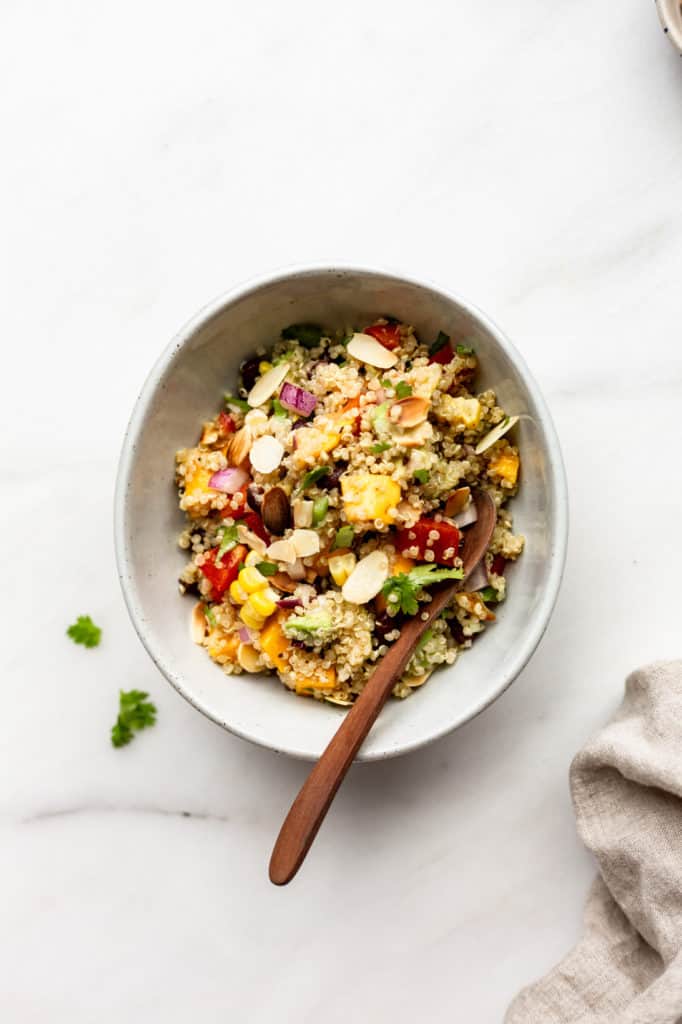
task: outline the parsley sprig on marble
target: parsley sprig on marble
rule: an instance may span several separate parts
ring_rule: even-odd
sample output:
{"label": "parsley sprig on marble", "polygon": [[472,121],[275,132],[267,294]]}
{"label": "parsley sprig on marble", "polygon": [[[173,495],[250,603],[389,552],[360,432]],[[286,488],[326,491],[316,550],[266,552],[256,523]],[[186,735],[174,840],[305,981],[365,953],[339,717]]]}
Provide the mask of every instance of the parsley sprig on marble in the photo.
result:
{"label": "parsley sprig on marble", "polygon": [[111,732],[111,741],[113,746],[118,748],[126,745],[133,740],[135,731],[141,730],[155,724],[157,711],[156,706],[148,700],[149,693],[133,689],[129,691],[120,690],[119,699],[119,714]]}

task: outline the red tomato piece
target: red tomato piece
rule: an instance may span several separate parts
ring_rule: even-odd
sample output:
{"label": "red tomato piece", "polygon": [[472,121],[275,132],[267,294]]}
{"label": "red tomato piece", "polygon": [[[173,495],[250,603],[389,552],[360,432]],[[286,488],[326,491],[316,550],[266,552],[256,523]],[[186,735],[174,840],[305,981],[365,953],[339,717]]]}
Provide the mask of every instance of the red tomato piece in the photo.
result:
{"label": "red tomato piece", "polygon": [[234,518],[240,519],[247,528],[267,544],[270,544],[270,536],[264,525],[260,515],[247,507],[243,511],[234,513]]}
{"label": "red tomato piece", "polygon": [[389,350],[393,350],[398,347],[401,341],[400,326],[399,324],[390,323],[390,324],[375,325],[364,328],[364,333],[373,337]]}
{"label": "red tomato piece", "polygon": [[[438,522],[434,519],[423,517],[410,529],[404,528],[397,531],[395,537],[396,548],[404,555],[411,548],[417,548],[417,559],[424,562],[426,551],[433,551],[435,563],[452,566],[459,548],[461,536],[457,526],[444,522]],[[434,531],[438,536],[432,539],[428,536]],[[447,555],[443,553],[452,549],[453,553]]]}
{"label": "red tomato piece", "polygon": [[221,411],[218,417],[217,423],[219,431],[223,435],[233,434],[236,430],[236,423],[233,417],[229,414],[223,411]]}
{"label": "red tomato piece", "polygon": [[244,560],[248,552],[245,545],[237,545],[228,552],[224,554],[220,562],[216,564],[216,559],[218,548],[214,548],[207,552],[200,570],[209,581],[211,585],[213,601],[220,601],[230,585],[237,577],[239,570],[239,566]]}
{"label": "red tomato piece", "polygon": [[241,518],[248,512],[249,508],[247,501],[247,491],[249,484],[247,483],[242,486],[230,499],[224,508],[220,511],[220,518],[223,519],[230,517],[235,518]]}
{"label": "red tomato piece", "polygon": [[449,342],[447,342],[430,357],[429,360],[429,364],[437,363],[443,365],[450,363],[454,357],[454,353]]}

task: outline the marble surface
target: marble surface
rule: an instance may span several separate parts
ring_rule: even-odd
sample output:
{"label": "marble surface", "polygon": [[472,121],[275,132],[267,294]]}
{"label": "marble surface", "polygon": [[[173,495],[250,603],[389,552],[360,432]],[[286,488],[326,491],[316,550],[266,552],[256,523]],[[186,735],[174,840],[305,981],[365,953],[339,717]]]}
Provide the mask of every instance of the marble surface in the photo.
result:
{"label": "marble surface", "polygon": [[[521,3],[321,4],[90,4],[77,0],[66,5],[6,3],[0,12],[1,210],[3,400],[1,404],[5,532],[2,663],[4,724],[0,734],[0,873],[2,881],[0,1017],[9,1024],[220,1021],[499,1022],[514,991],[550,966],[575,939],[592,864],[575,836],[566,776],[572,754],[618,703],[626,671],[650,659],[679,655],[681,310],[682,62],[662,35],[653,3],[625,0],[620,5]],[[565,582],[549,632],[527,669],[497,705],[450,738],[402,760],[353,770],[302,874],[290,888],[276,891],[265,879],[270,845],[306,767],[235,740],[196,714],[159,677],[133,634],[118,587],[112,550],[112,489],[121,436],[142,378],[175,329],[209,298],[252,274],[292,262],[336,258],[405,269],[451,286],[484,308],[517,342],[549,399],[566,455],[573,525]],[[119,752],[108,745],[119,686],[149,689],[159,708],[158,726]],[[65,626],[86,611],[105,629],[101,648],[88,652],[64,639]]]}

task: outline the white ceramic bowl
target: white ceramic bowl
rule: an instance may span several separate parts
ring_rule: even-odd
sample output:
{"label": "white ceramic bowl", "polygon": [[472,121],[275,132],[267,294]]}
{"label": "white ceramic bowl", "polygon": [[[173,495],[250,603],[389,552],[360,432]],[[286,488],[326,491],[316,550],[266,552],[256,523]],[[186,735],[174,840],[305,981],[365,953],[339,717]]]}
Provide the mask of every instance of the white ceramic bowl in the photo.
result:
{"label": "white ceramic bowl", "polygon": [[482,313],[444,289],[388,273],[350,267],[308,267],[264,277],[232,291],[211,304],[182,329],[151,370],[134,410],[123,445],[115,499],[115,530],[118,567],[125,600],[137,632],[157,667],[190,703],[228,731],[269,748],[309,760],[319,756],[345,713],[338,707],[294,696],[273,677],[246,675],[227,677],[189,637],[189,622],[193,599],[178,595],[177,578],[187,557],[175,544],[184,520],[178,509],[174,478],[175,449],[195,443],[202,422],[220,408],[223,391],[235,388],[240,362],[260,344],[270,345],[290,323],[312,321],[332,327],[364,324],[386,312],[414,325],[422,339],[433,339],[441,329],[455,338],[472,338],[481,364],[478,386],[493,386],[508,412],[526,414],[516,429],[522,456],[522,486],[513,506],[516,527],[527,536],[526,552],[509,572],[509,596],[496,622],[453,667],[436,671],[427,685],[405,701],[389,701],[361,751],[360,761],[391,757],[417,748],[453,730],[485,708],[509,686],[531,656],[548,623],[560,585],[567,540],[567,497],[561,453],[549,412],[519,353]]}
{"label": "white ceramic bowl", "polygon": [[682,55],[682,3],[678,0],[656,0],[656,4],[660,19],[665,33],[676,48]]}

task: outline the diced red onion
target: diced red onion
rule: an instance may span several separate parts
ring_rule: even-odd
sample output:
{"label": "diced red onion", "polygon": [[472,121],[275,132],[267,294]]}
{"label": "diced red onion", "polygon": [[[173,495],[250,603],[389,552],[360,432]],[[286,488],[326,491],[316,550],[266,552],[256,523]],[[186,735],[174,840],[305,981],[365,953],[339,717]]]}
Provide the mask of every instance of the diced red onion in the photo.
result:
{"label": "diced red onion", "polygon": [[484,559],[483,559],[472,573],[466,582],[465,589],[468,592],[475,592],[483,589],[488,586],[489,582]]}
{"label": "diced red onion", "polygon": [[300,415],[306,417],[310,415],[316,407],[317,401],[316,397],[311,393],[296,385],[289,382],[285,382],[280,390],[279,399],[283,407]]}
{"label": "diced red onion", "polygon": [[300,598],[292,596],[280,599],[276,602],[279,608],[289,609],[297,607],[302,606],[302,602]]}
{"label": "diced red onion", "polygon": [[244,626],[239,629],[239,636],[241,641],[246,644],[251,644],[252,640],[252,636],[250,630]]}
{"label": "diced red onion", "polygon": [[475,502],[471,501],[469,505],[461,512],[452,518],[456,526],[461,529],[474,523],[477,521],[477,511]]}
{"label": "diced red onion", "polygon": [[230,467],[214,473],[209,480],[208,486],[213,489],[229,494],[233,494],[237,493],[249,478],[247,473],[243,469],[236,467]]}

